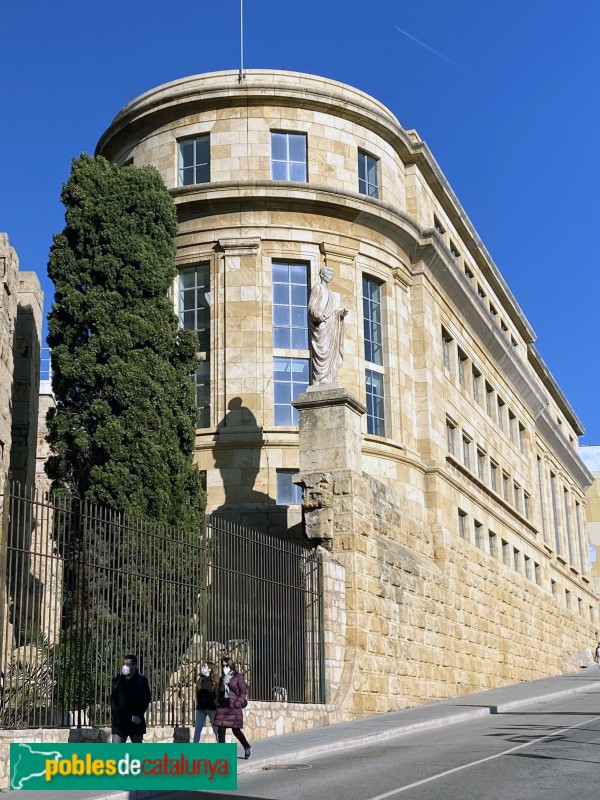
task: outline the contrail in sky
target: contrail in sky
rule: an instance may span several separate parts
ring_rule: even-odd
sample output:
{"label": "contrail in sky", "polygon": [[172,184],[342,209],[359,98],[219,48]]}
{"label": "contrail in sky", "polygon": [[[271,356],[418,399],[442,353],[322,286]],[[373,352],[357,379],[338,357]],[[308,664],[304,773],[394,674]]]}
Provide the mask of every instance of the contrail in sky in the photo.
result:
{"label": "contrail in sky", "polygon": [[459,69],[466,71],[464,67],[459,64],[433,48],[399,27],[395,26],[398,31],[410,39],[437,56]]}

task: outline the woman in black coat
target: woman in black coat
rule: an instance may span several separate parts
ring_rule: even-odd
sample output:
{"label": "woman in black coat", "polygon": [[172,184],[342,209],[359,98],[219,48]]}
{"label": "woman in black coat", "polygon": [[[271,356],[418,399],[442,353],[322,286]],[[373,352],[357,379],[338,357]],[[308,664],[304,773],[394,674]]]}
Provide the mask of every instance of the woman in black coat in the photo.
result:
{"label": "woman in black coat", "polygon": [[218,728],[215,724],[216,704],[217,693],[215,684],[214,665],[212,662],[203,662],[201,669],[201,673],[196,685],[196,723],[193,742],[197,744],[200,740],[205,721],[208,716],[212,725],[216,741],[218,742]]}
{"label": "woman in black coat", "polygon": [[247,689],[245,680],[242,674],[237,672],[234,662],[229,658],[221,658],[222,676],[220,680],[217,699],[217,709],[214,724],[219,729],[218,742],[224,744],[226,728],[231,728],[233,734],[244,748],[245,759],[249,759],[251,755],[251,748],[242,731],[243,723],[243,713],[242,709],[247,700]]}

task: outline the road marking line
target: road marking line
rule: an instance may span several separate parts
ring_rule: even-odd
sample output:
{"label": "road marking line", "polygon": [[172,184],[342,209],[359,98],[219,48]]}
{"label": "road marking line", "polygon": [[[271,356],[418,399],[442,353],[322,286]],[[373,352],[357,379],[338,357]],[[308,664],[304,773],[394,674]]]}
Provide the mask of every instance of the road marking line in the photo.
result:
{"label": "road marking line", "polygon": [[590,719],[554,732],[496,754],[445,771],[413,783],[370,798],[367,800],[382,800],[404,792],[408,790],[460,771],[504,756],[518,751],[582,726],[600,720],[600,716]]}

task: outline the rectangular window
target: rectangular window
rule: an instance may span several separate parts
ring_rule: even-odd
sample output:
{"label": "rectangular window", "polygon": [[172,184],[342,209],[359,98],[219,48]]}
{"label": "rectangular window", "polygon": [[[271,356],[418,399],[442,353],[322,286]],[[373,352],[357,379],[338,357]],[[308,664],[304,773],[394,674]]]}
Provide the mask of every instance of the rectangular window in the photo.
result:
{"label": "rectangular window", "polygon": [[[367,363],[382,367],[384,362],[383,351],[381,293],[381,284],[363,275],[363,316],[365,359]],[[384,375],[383,371],[369,368],[365,372],[367,411],[367,427],[368,433],[385,437],[385,406]]]}
{"label": "rectangular window", "polygon": [[309,360],[300,358],[288,358],[274,357],[274,417],[275,425],[290,426],[298,424],[298,412],[290,403],[297,398],[300,393],[305,392],[309,384]]}
{"label": "rectangular window", "polygon": [[480,396],[481,390],[481,374],[478,369],[474,366],[472,366],[473,397],[476,403],[480,404],[481,400]]}
{"label": "rectangular window", "polygon": [[504,420],[505,405],[504,401],[498,396],[497,401],[497,419],[500,430],[504,431],[505,427],[505,418]]}
{"label": "rectangular window", "polygon": [[509,431],[509,437],[513,443],[517,444],[517,421],[516,417],[513,412],[509,409],[508,413]]}
{"label": "rectangular window", "polygon": [[527,492],[523,492],[523,507],[524,515],[526,519],[530,519],[531,507],[531,500],[530,496]]}
{"label": "rectangular window", "polygon": [[308,330],[307,313],[308,291],[308,265],[301,263],[291,263],[274,261],[272,265],[273,305],[273,347],[279,349],[308,350]]}
{"label": "rectangular window", "polygon": [[490,459],[490,484],[493,491],[498,492],[498,465],[494,461]]}
{"label": "rectangular window", "polygon": [[271,131],[271,176],[272,180],[303,182],[307,182],[307,138],[305,133],[290,133],[278,131]]}
{"label": "rectangular window", "polygon": [[581,523],[581,509],[579,503],[575,501],[575,518],[577,529],[578,546],[581,572],[583,575],[587,574],[586,561],[584,558],[584,548]]}
{"label": "rectangular window", "polygon": [[497,538],[496,534],[490,531],[489,534],[489,555],[495,558],[497,557]]}
{"label": "rectangular window", "polygon": [[534,567],[535,581],[537,585],[541,585],[541,567],[539,563],[535,562]]}
{"label": "rectangular window", "polygon": [[478,548],[482,549],[484,548],[483,533],[483,524],[476,520],[474,522],[475,544]]}
{"label": "rectangular window", "polygon": [[372,364],[383,366],[382,310],[381,305],[381,284],[363,275],[362,287],[363,291],[363,315],[365,360]]}
{"label": "rectangular window", "polygon": [[518,483],[514,482],[513,487],[514,505],[517,512],[521,513],[521,502],[522,490]]}
{"label": "rectangular window", "polygon": [[277,505],[300,505],[302,502],[302,491],[301,487],[293,483],[293,478],[298,474],[296,470],[277,469],[276,473],[277,479]]}
{"label": "rectangular window", "polygon": [[479,448],[477,448],[477,473],[480,480],[484,482],[485,468],[485,453]]}
{"label": "rectangular window", "polygon": [[524,558],[524,565],[525,575],[528,580],[532,580],[532,565],[530,557],[529,557],[525,555]]}
{"label": "rectangular window", "polygon": [[506,566],[510,566],[510,547],[507,541],[502,540],[502,552],[503,562]]}
{"label": "rectangular window", "polygon": [[502,472],[502,491],[504,499],[509,503],[510,487],[509,478],[508,473]]}
{"label": "rectangular window", "polygon": [[537,460],[538,486],[539,498],[543,537],[546,543],[548,540],[548,531],[546,521],[545,501],[544,496],[544,484],[542,462],[541,458],[538,455]]}
{"label": "rectangular window", "polygon": [[556,486],[556,477],[551,471],[550,476],[551,494],[553,513],[556,553],[560,554],[562,553],[561,540],[561,535],[559,523]]}
{"label": "rectangular window", "polygon": [[557,584],[555,580],[551,579],[551,589],[552,595],[556,600],[557,596],[557,592],[558,590],[557,588]]}
{"label": "rectangular window", "polygon": [[467,514],[459,508],[458,513],[458,524],[459,536],[463,539],[468,539],[467,520]]}
{"label": "rectangular window", "polygon": [[447,449],[450,454],[455,455],[455,435],[456,427],[448,418],[446,421],[447,443]]}
{"label": "rectangular window", "polygon": [[192,139],[187,139],[179,142],[179,186],[183,186],[209,182],[210,180],[210,134],[206,134]]}
{"label": "rectangular window", "polygon": [[359,149],[358,156],[359,192],[374,198],[378,198],[379,194],[378,185],[378,159]]}
{"label": "rectangular window", "polygon": [[462,387],[465,387],[466,379],[466,366],[468,358],[466,354],[465,354],[459,347],[457,351],[458,357],[458,376],[459,382]]}
{"label": "rectangular window", "polygon": [[467,469],[471,469],[471,440],[464,433],[462,438],[463,446],[463,461],[464,465]]}
{"label": "rectangular window", "polygon": [[197,428],[206,428],[210,427],[210,361],[200,361],[194,374],[194,379],[196,390],[196,403],[198,414],[196,425]]}
{"label": "rectangular window", "polygon": [[179,321],[180,327],[197,332],[199,342],[197,351],[205,353],[210,353],[210,307],[211,303],[210,286],[210,264],[201,264],[197,266],[181,269],[179,273]]}
{"label": "rectangular window", "polygon": [[521,554],[520,552],[517,548],[513,548],[514,568],[517,572],[521,573]]}
{"label": "rectangular window", "polygon": [[384,387],[384,376],[380,373],[373,370],[367,369],[366,374],[367,427],[368,433],[381,436],[385,436],[385,410]]}
{"label": "rectangular window", "polygon": [[571,531],[570,514],[569,493],[567,489],[563,487],[564,512],[565,522],[565,532],[567,543],[567,551],[569,564],[573,565],[575,564]]}
{"label": "rectangular window", "polygon": [[571,594],[570,590],[566,589],[565,590],[565,604],[568,609],[572,608],[571,607]]}
{"label": "rectangular window", "polygon": [[582,598],[578,598],[578,612],[582,617],[583,615],[584,607]]}
{"label": "rectangular window", "polygon": [[485,384],[486,400],[486,411],[489,417],[493,419],[493,404],[494,390],[486,380]]}
{"label": "rectangular window", "polygon": [[518,424],[518,445],[521,452],[525,452],[525,436],[524,438],[525,429],[524,425],[520,422]]}
{"label": "rectangular window", "polygon": [[451,354],[450,350],[451,344],[453,340],[449,333],[442,327],[442,340],[443,362],[446,369],[451,370]]}

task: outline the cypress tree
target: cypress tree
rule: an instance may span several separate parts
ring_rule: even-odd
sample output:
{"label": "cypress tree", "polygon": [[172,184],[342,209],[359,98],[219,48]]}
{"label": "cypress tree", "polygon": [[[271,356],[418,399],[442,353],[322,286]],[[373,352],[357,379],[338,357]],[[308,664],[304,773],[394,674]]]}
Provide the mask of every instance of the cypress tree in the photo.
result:
{"label": "cypress tree", "polygon": [[197,339],[193,333],[179,328],[168,293],[176,274],[175,259],[176,212],[171,198],[158,172],[150,167],[116,167],[101,157],[82,156],[73,160],[71,175],[60,196],[66,208],[66,227],[53,239],[48,272],[55,285],[55,299],[48,320],[56,410],[49,417],[49,440],[54,452],[45,465],[48,476],[83,499],[98,502],[132,515],[188,529],[198,527],[204,503],[199,473],[192,461],[197,413],[191,376],[196,364]]}
{"label": "cypress tree", "polygon": [[[56,541],[65,559],[57,702],[65,711],[85,707],[95,724],[106,724],[110,715],[106,702],[116,658],[133,649],[141,655],[157,700],[163,698],[169,676],[177,669],[194,629],[199,567],[190,556],[200,541],[198,534],[205,500],[199,473],[192,461],[197,412],[191,375],[196,366],[197,336],[179,328],[168,293],[176,275],[175,256],[176,214],[174,204],[158,172],[150,167],[119,167],[85,154],[73,160],[72,171],[60,197],[66,208],[66,227],[53,239],[48,272],[55,285],[55,300],[48,319],[56,409],[48,415],[49,440],[54,452],[45,465],[54,487],[68,490],[57,502],[69,512],[54,514]],[[112,523],[103,511],[98,517],[82,515],[81,499],[101,504],[122,513]]]}

